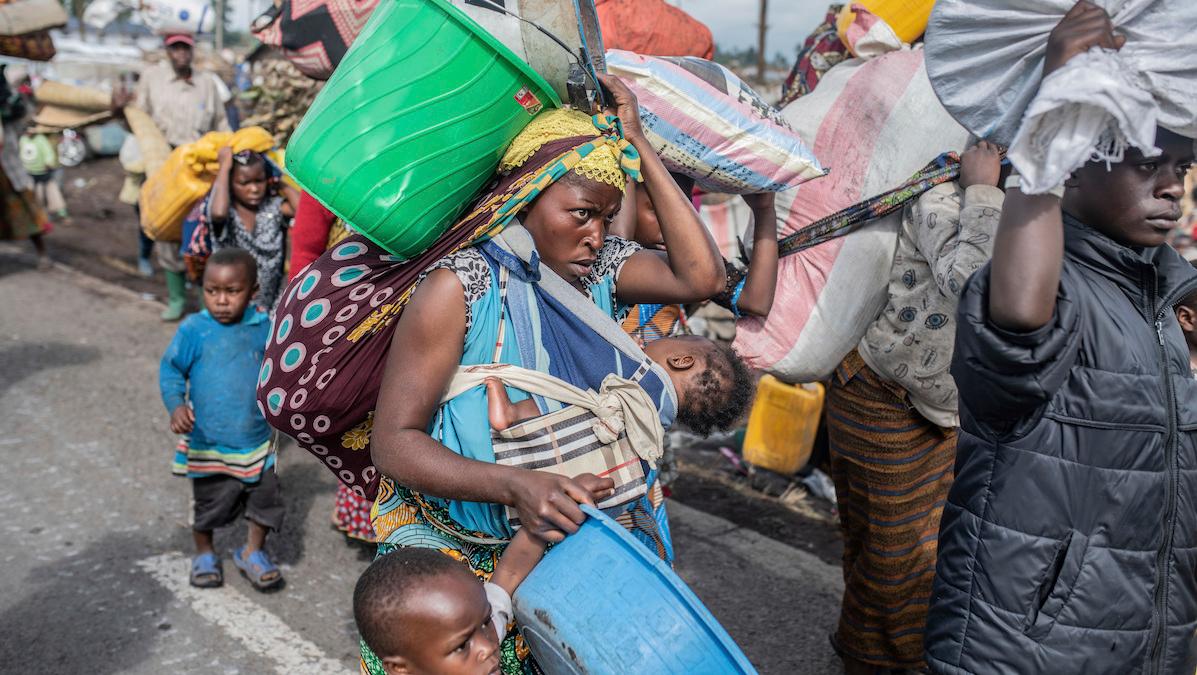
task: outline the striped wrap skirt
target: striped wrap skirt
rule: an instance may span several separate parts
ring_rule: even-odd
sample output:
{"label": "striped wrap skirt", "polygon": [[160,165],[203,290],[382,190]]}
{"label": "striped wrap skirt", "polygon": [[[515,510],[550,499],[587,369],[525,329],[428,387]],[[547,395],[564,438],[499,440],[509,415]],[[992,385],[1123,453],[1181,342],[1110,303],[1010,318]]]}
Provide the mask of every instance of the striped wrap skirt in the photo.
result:
{"label": "striped wrap skirt", "polygon": [[840,619],[832,640],[841,655],[882,668],[915,669],[923,667],[923,634],[935,570],[939,524],[953,476],[956,442],[956,429],[944,429],[923,418],[911,404],[904,388],[883,378],[869,368],[855,350],[846,357],[832,377],[827,404],[832,477],[835,485],[844,542],[843,567],[845,586]]}

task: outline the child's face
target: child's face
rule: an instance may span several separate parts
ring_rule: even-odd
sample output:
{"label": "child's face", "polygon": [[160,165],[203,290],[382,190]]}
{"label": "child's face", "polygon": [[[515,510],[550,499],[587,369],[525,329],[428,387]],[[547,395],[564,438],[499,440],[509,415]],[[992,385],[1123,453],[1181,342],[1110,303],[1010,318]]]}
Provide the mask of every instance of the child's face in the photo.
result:
{"label": "child's face", "polygon": [[1159,156],[1146,157],[1138,149],[1128,148],[1124,161],[1107,167],[1104,162],[1091,162],[1075,172],[1066,184],[1068,188],[1063,209],[1118,242],[1128,246],[1153,247],[1162,245],[1181,216],[1180,201],[1184,193],[1184,178],[1194,160],[1193,141],[1161,128],[1157,133],[1156,145],[1163,151]]}
{"label": "child's face", "polygon": [[665,245],[653,204],[646,188],[639,185],[635,192],[636,206],[636,226],[634,240],[646,248],[660,250],[665,250]]}
{"label": "child's face", "polygon": [[421,593],[407,602],[403,626],[395,628],[404,632],[403,642],[406,646],[405,655],[382,658],[389,675],[497,675],[500,671],[497,632],[491,621],[491,610],[482,585],[463,569],[463,574],[441,574],[434,577],[421,589]]}
{"label": "child's face", "polygon": [[205,308],[221,324],[233,324],[239,322],[258,286],[250,280],[248,271],[244,265],[213,265],[209,264],[204,271],[203,284],[203,296]]}
{"label": "child's face", "polygon": [[231,176],[231,187],[234,200],[241,205],[256,210],[262,203],[265,197],[267,189],[267,176],[265,164],[258,162],[252,164],[235,166]]}

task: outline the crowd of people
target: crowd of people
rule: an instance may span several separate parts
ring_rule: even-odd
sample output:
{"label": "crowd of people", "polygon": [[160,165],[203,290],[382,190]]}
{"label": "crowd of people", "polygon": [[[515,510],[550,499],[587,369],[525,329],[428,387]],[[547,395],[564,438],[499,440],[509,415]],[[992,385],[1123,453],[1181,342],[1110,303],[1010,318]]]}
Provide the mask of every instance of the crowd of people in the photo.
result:
{"label": "crowd of people", "polygon": [[[180,437],[172,469],[192,482],[194,555],[188,577],[197,588],[221,586],[225,569],[212,532],[245,517],[249,535],[231,561],[256,590],[275,590],[285,581],[266,544],[286,516],[275,461],[280,432],[321,458],[340,478],[333,522],[347,536],[377,545],[378,556],[358,581],[353,600],[364,673],[540,672],[513,618],[511,596],[550,547],[575,533],[586,518],[581,505],[604,507],[660,561],[674,562],[663,480],[675,458],[663,432],[676,425],[701,436],[741,424],[752,402],[756,376],[726,343],[687,333],[684,318],[695,304],[713,302],[740,316],[767,316],[777,300],[779,246],[774,193],[745,195],[754,222],[747,265],[726,261],[693,206],[694,179],[667,171],[644,130],[637,98],[618,77],[602,75],[609,106],[595,115],[567,108],[542,111],[510,142],[491,179],[426,255],[402,261],[286,181],[281,169],[262,153],[221,148],[211,189],[194,211],[211,244],[192,269],[203,309],[190,315],[181,241],[153,243],[168,289],[163,320],[181,322],[161,361],[159,381],[169,429]],[[1130,147],[1120,161],[1091,160],[1048,194],[1028,194],[1001,145],[975,138],[959,158],[959,175],[906,201],[883,309],[827,382],[828,459],[844,543],[842,607],[831,642],[849,674],[1031,672],[1190,673],[1197,665],[1197,508],[1197,272],[1191,234],[1178,227],[1195,141],[1160,126],[1154,152]],[[164,39],[167,60],[143,73],[135,91],[115,93],[112,108],[146,111],[173,148],[229,128],[223,84],[193,67],[195,38],[173,33]],[[9,157],[26,111],[20,94],[6,90],[0,109],[5,123],[2,238],[30,238],[43,256],[50,217],[67,217],[53,182],[56,157],[43,138],[21,138],[20,165]],[[1102,8],[1081,0],[1053,30],[1046,46],[1045,77],[1096,47],[1117,52],[1125,43]],[[548,467],[536,450],[570,443]]]}

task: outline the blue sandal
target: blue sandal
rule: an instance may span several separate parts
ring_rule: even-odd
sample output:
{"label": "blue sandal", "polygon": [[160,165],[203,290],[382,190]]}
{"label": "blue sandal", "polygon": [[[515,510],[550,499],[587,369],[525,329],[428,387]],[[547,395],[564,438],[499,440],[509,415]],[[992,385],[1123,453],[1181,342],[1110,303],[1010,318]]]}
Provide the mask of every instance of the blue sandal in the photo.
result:
{"label": "blue sandal", "polygon": [[277,587],[283,580],[281,572],[263,550],[254,551],[247,558],[243,558],[244,546],[235,550],[233,560],[243,576],[259,591],[265,591]]}
{"label": "blue sandal", "polygon": [[198,555],[193,558],[191,566],[190,581],[191,585],[198,588],[213,588],[220,587],[223,583],[223,576],[221,564],[219,559],[212,551]]}

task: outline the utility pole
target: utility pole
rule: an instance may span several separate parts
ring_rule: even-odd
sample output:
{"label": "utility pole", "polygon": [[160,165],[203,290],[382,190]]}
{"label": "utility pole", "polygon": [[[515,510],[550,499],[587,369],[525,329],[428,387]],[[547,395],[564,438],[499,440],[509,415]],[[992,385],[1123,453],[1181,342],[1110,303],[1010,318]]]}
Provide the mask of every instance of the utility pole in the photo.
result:
{"label": "utility pole", "polygon": [[87,0],[71,0],[70,4],[70,8],[76,19],[77,19],[80,38],[84,38],[86,34],[86,26],[83,19],[85,8],[86,10]]}
{"label": "utility pole", "polygon": [[224,44],[225,17],[226,7],[226,0],[216,0],[215,15],[215,48],[218,53],[223,50]]}
{"label": "utility pole", "polygon": [[757,67],[759,80],[764,84],[767,58],[766,57],[767,12],[768,0],[760,0],[759,12],[758,41],[757,47],[758,51],[758,60]]}

